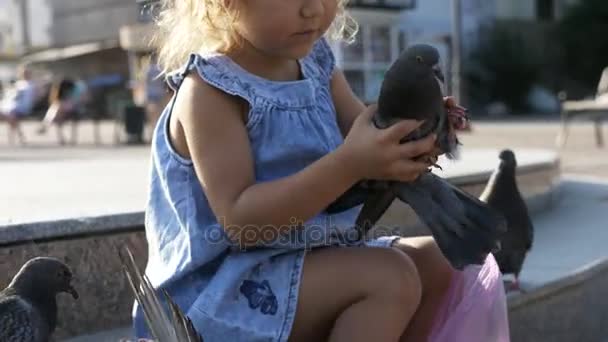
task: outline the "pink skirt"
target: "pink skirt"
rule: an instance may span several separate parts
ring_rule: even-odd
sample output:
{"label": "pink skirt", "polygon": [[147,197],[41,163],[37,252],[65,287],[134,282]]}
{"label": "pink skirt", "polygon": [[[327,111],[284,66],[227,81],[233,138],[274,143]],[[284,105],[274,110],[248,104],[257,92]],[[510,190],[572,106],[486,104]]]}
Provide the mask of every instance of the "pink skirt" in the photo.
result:
{"label": "pink skirt", "polygon": [[479,266],[470,266],[461,271],[454,272],[452,283],[441,308],[437,315],[432,331],[429,342],[510,342],[506,294],[503,284],[500,270],[492,254],[489,254],[484,264]]}

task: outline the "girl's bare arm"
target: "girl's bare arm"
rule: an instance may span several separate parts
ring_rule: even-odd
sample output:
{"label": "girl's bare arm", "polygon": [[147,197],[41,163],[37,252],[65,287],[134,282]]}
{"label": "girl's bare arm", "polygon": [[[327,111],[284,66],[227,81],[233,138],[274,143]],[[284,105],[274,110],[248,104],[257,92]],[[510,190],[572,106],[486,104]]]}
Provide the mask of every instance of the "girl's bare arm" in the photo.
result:
{"label": "girl's bare arm", "polygon": [[[183,133],[183,141],[181,145],[179,134],[174,137],[176,149],[182,154],[188,156],[192,159],[196,173],[208,197],[210,205],[219,221],[228,231],[230,235],[238,239],[242,227],[259,227],[259,233],[263,234],[262,229],[277,229],[293,223],[294,219],[300,222],[306,221],[322,210],[358,180],[358,175],[349,163],[349,158],[343,150],[326,155],[308,167],[293,175],[273,181],[255,184],[253,162],[248,137],[243,118],[243,109],[242,102],[208,85],[197,76],[189,76],[182,85],[173,112]],[[249,241],[234,241],[245,246],[256,245],[258,239],[253,238]],[[179,145],[186,147],[180,151]]]}
{"label": "girl's bare arm", "polygon": [[331,82],[331,88],[332,96],[336,110],[338,123],[343,136],[346,136],[350,130],[355,119],[366,107],[364,103],[353,92],[342,70],[336,68],[334,71]]}

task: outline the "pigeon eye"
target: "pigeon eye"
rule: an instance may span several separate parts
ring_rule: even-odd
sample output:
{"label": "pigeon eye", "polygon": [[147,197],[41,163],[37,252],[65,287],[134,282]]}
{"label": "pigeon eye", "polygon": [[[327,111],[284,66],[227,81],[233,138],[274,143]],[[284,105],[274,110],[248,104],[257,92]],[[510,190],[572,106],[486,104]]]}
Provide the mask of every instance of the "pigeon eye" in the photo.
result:
{"label": "pigeon eye", "polygon": [[417,62],[422,63],[423,63],[424,60],[423,59],[421,56],[416,56],[416,58]]}

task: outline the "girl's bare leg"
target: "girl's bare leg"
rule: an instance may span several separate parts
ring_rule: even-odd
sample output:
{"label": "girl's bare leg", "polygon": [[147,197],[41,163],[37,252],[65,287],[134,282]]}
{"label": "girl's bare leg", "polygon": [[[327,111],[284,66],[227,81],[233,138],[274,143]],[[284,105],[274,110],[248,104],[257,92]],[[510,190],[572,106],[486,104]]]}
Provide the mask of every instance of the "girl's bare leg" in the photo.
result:
{"label": "girl's bare leg", "polygon": [[421,303],[401,341],[414,342],[418,342],[427,341],[429,335],[437,312],[441,305],[446,293],[449,288],[452,275],[454,271],[437,246],[433,238],[429,236],[423,237],[403,238],[396,241],[393,246],[404,252],[411,257],[416,265],[421,280],[422,292]]}
{"label": "girl's bare leg", "polygon": [[326,248],[309,251],[304,262],[301,286],[295,320],[289,342],[306,341],[343,341],[354,342],[358,341],[397,342],[417,309],[421,294],[420,280],[413,262],[406,254],[394,248],[352,247],[354,248]]}
{"label": "girl's bare leg", "polygon": [[45,116],[42,121],[47,125],[49,125],[54,122],[59,113],[60,109],[61,108],[60,103],[56,102],[56,103],[51,104],[46,113]]}
{"label": "girl's bare leg", "polygon": [[9,126],[9,145],[13,145],[14,143],[15,135],[16,135],[21,145],[25,145],[25,137],[23,132],[21,128],[20,121],[19,117],[15,114],[12,114],[7,117],[7,119]]}

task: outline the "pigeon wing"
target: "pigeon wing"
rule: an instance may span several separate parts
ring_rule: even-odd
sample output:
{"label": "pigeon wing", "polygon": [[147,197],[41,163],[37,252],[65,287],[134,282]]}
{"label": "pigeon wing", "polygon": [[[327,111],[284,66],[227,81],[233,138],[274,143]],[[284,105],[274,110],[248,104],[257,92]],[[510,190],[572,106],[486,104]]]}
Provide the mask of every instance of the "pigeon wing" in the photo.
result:
{"label": "pigeon wing", "polygon": [[47,340],[46,335],[48,335],[48,329],[37,312],[33,308],[29,303],[15,295],[0,297],[0,341],[7,342],[42,342]]}
{"label": "pigeon wing", "polygon": [[357,206],[363,203],[370,194],[370,190],[363,187],[361,181],[348,189],[345,193],[340,196],[326,208],[326,213],[332,214],[342,212]]}

